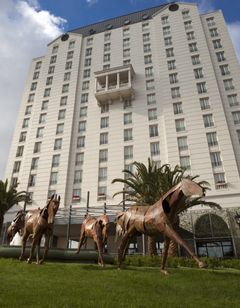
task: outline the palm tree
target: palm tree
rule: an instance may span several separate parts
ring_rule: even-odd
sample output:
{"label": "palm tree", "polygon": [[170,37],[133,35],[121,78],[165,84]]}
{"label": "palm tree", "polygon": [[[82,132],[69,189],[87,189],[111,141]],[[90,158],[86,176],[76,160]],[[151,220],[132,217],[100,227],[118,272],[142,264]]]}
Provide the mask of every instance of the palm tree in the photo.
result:
{"label": "palm tree", "polygon": [[[168,191],[171,188],[177,184],[184,178],[189,178],[193,180],[199,176],[190,177],[189,175],[185,175],[186,169],[176,166],[172,170],[169,164],[165,164],[158,168],[154,162],[148,159],[148,166],[146,166],[142,163],[138,162],[134,162],[133,164],[136,170],[135,173],[125,169],[123,172],[125,174],[125,178],[117,178],[112,181],[112,183],[119,182],[125,184],[125,189],[114,194],[114,195],[123,194],[126,196],[125,200],[137,203],[141,205],[151,205],[158,201],[162,195]],[[179,214],[193,206],[201,204],[202,205],[207,205],[211,207],[219,207],[219,205],[215,203],[202,200],[202,198],[196,198],[181,206],[171,213],[170,219],[175,229],[179,226]],[[148,251],[150,255],[156,254],[156,247],[154,238],[148,238]],[[209,189],[208,182],[202,181],[197,183],[202,187],[204,192]],[[169,250],[172,255],[176,249],[175,243],[171,242]]]}
{"label": "palm tree", "polygon": [[8,180],[4,181],[6,182],[0,180],[0,234],[1,232],[5,213],[14,205],[24,201],[24,202],[29,203],[31,201],[28,193],[24,191],[17,192],[17,188],[18,184],[12,184],[8,189]]}

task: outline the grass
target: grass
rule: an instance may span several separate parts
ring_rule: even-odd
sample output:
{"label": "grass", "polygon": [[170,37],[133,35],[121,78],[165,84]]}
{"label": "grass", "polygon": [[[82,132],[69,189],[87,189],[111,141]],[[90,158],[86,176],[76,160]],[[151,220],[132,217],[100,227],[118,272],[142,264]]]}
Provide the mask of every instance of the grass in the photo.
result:
{"label": "grass", "polygon": [[134,267],[127,267],[120,271],[114,266],[106,266],[103,270],[96,265],[87,265],[72,263],[45,263],[42,267],[35,264],[27,264],[14,259],[0,259],[0,307],[6,308],[37,307],[49,308],[102,307],[175,307],[179,308],[198,307],[240,307],[240,295],[239,288],[240,270],[205,270],[182,268],[169,270],[170,276],[164,276],[160,273],[158,268]]}

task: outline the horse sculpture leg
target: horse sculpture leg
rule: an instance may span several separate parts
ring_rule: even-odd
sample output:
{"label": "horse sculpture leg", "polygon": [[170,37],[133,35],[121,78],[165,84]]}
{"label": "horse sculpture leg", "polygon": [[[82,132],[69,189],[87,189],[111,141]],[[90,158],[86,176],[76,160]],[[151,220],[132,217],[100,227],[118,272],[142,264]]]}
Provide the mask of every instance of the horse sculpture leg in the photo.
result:
{"label": "horse sculpture leg", "polygon": [[104,266],[103,255],[103,243],[102,232],[101,223],[97,222],[94,227],[95,231],[94,234],[93,239],[95,242],[97,246],[98,252],[98,264],[103,267]]}
{"label": "horse sculpture leg", "polygon": [[39,261],[39,264],[43,264],[44,261],[46,256],[47,256],[49,248],[50,236],[52,235],[48,234],[45,234],[45,240],[44,251],[42,259]]}
{"label": "horse sculpture leg", "polygon": [[26,231],[25,231],[22,238],[22,245],[21,254],[19,258],[19,259],[21,262],[24,258],[25,249],[27,240],[29,236],[29,233]]}
{"label": "horse sculpture leg", "polygon": [[81,248],[85,241],[85,232],[83,232],[81,231],[79,242],[78,248],[76,252],[77,255],[79,253]]}
{"label": "horse sculpture leg", "polygon": [[41,238],[40,238],[37,243],[36,256],[36,264],[39,264],[40,256],[40,250]]}
{"label": "horse sculpture leg", "polygon": [[[165,235],[166,236],[177,243],[182,246],[197,263],[200,269],[204,267],[204,263],[198,259],[194,252],[192,250],[187,244],[173,229],[167,222],[164,229],[161,228],[161,226],[159,226],[159,231],[163,232]],[[164,271],[166,260],[167,257],[165,257],[162,262],[161,270]]]}
{"label": "horse sculpture leg", "polygon": [[42,235],[38,233],[34,233],[33,238],[32,244],[31,246],[29,258],[27,259],[27,263],[29,263],[30,264],[32,260],[33,255],[35,251],[36,246],[41,239],[41,237]]}
{"label": "horse sculpture leg", "polygon": [[170,242],[170,239],[167,237],[165,237],[164,245],[163,250],[162,259],[161,268],[161,272],[166,275],[169,273],[163,268],[165,268],[165,264],[167,259],[169,246]]}

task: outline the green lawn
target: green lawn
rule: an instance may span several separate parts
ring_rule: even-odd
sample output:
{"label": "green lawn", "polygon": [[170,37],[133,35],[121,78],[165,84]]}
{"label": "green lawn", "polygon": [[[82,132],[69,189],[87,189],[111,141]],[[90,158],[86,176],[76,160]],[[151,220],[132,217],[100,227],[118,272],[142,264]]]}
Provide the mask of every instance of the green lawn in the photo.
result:
{"label": "green lawn", "polygon": [[163,276],[157,268],[144,268],[130,267],[120,270],[113,266],[106,266],[103,270],[96,265],[87,265],[72,263],[46,263],[40,267],[34,263],[30,265],[13,259],[0,259],[0,308],[38,307],[49,308],[67,307],[71,308],[78,307],[153,307],[185,307],[219,307],[240,307],[240,270],[205,270],[180,268],[180,269],[169,269],[170,276]]}

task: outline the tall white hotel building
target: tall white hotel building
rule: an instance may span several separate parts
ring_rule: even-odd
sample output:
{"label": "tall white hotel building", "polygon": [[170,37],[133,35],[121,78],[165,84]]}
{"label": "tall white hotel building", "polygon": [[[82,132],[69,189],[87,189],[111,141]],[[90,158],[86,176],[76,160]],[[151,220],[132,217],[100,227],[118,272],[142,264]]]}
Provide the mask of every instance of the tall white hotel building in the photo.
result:
{"label": "tall white hotel building", "polygon": [[122,184],[110,184],[114,178],[123,176],[122,169],[131,169],[134,161],[147,162],[148,156],[160,164],[180,165],[189,168],[189,172],[210,183],[211,189],[207,196],[208,200],[218,202],[223,207],[236,207],[240,205],[240,68],[221,10],[200,15],[196,5],[191,3],[175,3],[162,5],[73,30],[57,38],[49,44],[45,55],[32,61],[23,95],[6,171],[5,177],[14,182],[19,182],[19,189],[28,191],[32,194],[34,202],[32,206],[41,207],[45,204],[48,194],[55,192],[62,196],[62,206],[86,206],[88,191],[90,191],[90,205],[118,203],[122,198],[111,199],[114,193],[122,189]]}

